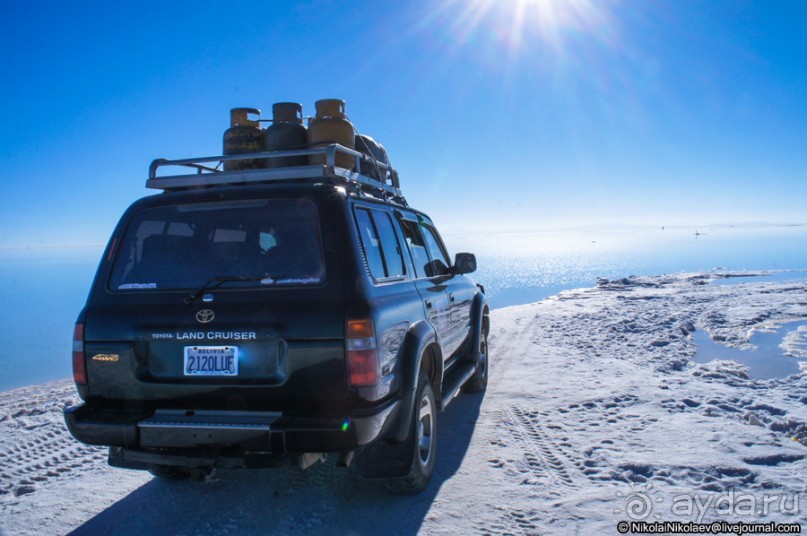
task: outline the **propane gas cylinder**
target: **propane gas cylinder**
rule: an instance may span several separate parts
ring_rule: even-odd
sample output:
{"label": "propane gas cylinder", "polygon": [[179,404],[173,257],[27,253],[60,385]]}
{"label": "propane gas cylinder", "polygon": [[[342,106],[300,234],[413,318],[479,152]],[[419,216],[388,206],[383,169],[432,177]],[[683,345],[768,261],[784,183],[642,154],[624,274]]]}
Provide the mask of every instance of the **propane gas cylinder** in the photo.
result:
{"label": "propane gas cylinder", "polygon": [[[355,146],[354,130],[353,126],[347,119],[345,111],[345,101],[337,99],[326,99],[315,102],[316,116],[310,120],[307,135],[309,148],[313,149],[336,143],[353,150]],[[350,155],[338,153],[336,157],[336,165],[352,171],[355,167],[355,158]],[[310,155],[308,163],[319,165],[326,164],[325,155]]]}
{"label": "propane gas cylinder", "polygon": [[[234,108],[230,110],[231,127],[225,131],[223,138],[223,155],[229,155],[261,152],[263,148],[263,132],[260,127],[259,119],[260,115],[260,110],[252,108]],[[263,159],[246,159],[244,160],[224,161],[224,171],[232,171],[248,169],[264,168]],[[249,117],[254,115],[255,119]]]}
{"label": "propane gas cylinder", "polygon": [[[307,148],[307,130],[303,123],[302,114],[302,104],[287,102],[273,103],[273,117],[272,124],[264,130],[263,148],[268,151],[293,150],[302,150]],[[309,160],[306,156],[269,158],[265,159],[266,167],[270,168],[306,165]]]}

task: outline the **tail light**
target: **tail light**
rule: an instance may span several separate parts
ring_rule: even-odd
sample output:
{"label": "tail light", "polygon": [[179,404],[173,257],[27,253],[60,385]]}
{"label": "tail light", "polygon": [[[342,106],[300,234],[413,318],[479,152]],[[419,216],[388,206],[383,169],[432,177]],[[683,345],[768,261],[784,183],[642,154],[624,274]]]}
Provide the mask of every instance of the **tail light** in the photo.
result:
{"label": "tail light", "polygon": [[348,379],[349,385],[354,387],[373,386],[378,383],[378,357],[373,323],[371,319],[360,319],[358,320],[349,320],[347,324],[347,336],[346,340]]}
{"label": "tail light", "polygon": [[87,377],[86,364],[84,352],[84,327],[83,323],[77,323],[74,328],[72,360],[73,368],[73,374],[74,380],[77,385],[86,385],[88,382]]}

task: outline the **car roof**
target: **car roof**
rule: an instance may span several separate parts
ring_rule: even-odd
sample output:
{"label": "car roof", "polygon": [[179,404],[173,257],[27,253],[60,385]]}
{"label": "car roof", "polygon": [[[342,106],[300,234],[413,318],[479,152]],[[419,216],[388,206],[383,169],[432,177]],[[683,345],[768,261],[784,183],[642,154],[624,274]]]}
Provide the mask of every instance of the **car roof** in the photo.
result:
{"label": "car roof", "polygon": [[[127,212],[138,211],[143,209],[167,205],[198,202],[207,202],[254,198],[291,197],[308,197],[316,200],[333,199],[334,194],[341,186],[325,182],[291,182],[287,183],[274,183],[247,185],[232,185],[164,191],[156,194],[143,197],[133,203]],[[428,215],[410,206],[404,206],[393,201],[368,195],[359,191],[348,191],[345,198],[389,207],[414,213],[431,221]]]}

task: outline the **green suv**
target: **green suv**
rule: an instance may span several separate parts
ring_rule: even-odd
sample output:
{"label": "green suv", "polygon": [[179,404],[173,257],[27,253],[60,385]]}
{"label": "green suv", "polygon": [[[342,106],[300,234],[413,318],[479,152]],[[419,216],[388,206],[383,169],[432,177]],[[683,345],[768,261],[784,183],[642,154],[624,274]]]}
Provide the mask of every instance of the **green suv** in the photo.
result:
{"label": "green suv", "polygon": [[[249,157],[239,155],[153,162],[147,186],[163,192],[138,200],[125,212],[107,245],[85,307],[77,319],[73,346],[74,379],[83,403],[64,412],[69,432],[86,444],[110,446],[109,463],[113,466],[148,470],[164,478],[180,478],[218,467],[265,467],[294,462],[305,467],[331,453],[344,467],[354,462],[362,476],[388,479],[391,489],[405,494],[426,488],[434,468],[438,413],[461,391],[482,391],[487,387],[489,311],[483,288],[465,275],[477,269],[474,255],[460,252],[452,261],[430,217],[406,205],[391,167],[374,179],[335,165],[338,152],[355,157],[358,169],[367,156],[335,144],[321,149],[261,154],[264,158],[322,152],[324,165],[217,172],[208,162]],[[194,174],[177,174],[178,167],[193,166]]]}

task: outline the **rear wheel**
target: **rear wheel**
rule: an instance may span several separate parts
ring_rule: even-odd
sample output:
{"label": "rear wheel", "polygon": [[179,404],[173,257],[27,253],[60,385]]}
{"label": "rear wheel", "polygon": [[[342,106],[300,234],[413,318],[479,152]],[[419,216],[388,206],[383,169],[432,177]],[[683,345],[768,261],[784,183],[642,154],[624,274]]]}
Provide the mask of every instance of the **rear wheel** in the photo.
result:
{"label": "rear wheel", "polygon": [[411,494],[418,493],[426,489],[431,478],[435,466],[437,433],[436,421],[437,409],[432,387],[426,376],[422,375],[419,380],[412,426],[406,441],[413,442],[413,454],[409,472],[405,477],[390,479],[388,483],[389,490],[399,494]]}
{"label": "rear wheel", "polygon": [[488,379],[489,359],[487,337],[487,333],[483,331],[481,335],[479,354],[475,372],[463,386],[461,391],[468,393],[480,392],[486,389]]}

